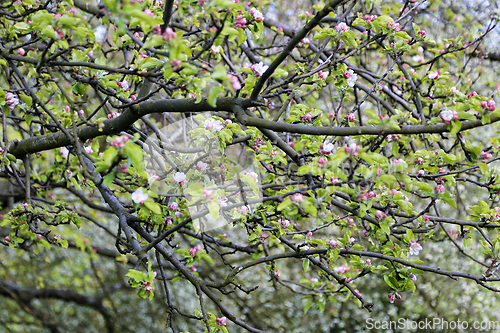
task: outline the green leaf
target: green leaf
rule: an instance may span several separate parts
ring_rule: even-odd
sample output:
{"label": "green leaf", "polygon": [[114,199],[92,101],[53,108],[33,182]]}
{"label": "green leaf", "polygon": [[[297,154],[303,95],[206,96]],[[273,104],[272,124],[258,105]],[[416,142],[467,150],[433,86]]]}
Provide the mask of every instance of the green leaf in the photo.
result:
{"label": "green leaf", "polygon": [[217,87],[212,89],[209,94],[208,98],[208,102],[213,108],[217,107],[217,103],[216,102],[218,97],[220,93],[224,92],[224,88],[220,86]]}
{"label": "green leaf", "polygon": [[307,313],[312,306],[314,305],[314,301],[312,300],[307,303],[306,304],[304,308],[304,314],[308,314]]}
{"label": "green leaf", "polygon": [[72,87],[72,91],[75,95],[82,96],[85,94],[86,90],[85,85],[80,82],[78,82]]}
{"label": "green leaf", "polygon": [[384,279],[387,284],[391,288],[395,290],[397,290],[399,285],[396,279],[395,278],[388,275],[384,275]]}
{"label": "green leaf", "polygon": [[32,106],[32,98],[24,94],[19,94],[19,95],[24,102],[30,107]]}
{"label": "green leaf", "polygon": [[195,197],[203,195],[202,194],[202,192],[204,188],[202,184],[198,183],[193,183],[189,185],[187,189],[188,194]]}
{"label": "green leaf", "polygon": [[142,163],[143,161],[143,152],[141,148],[136,144],[130,141],[125,145],[125,152],[127,156],[130,160],[135,169],[139,172],[142,171],[143,167]]}
{"label": "green leaf", "polygon": [[461,129],[461,122],[458,120],[456,120],[451,122],[451,128],[450,133],[453,135],[457,134]]}
{"label": "green leaf", "polygon": [[302,265],[305,273],[306,271],[306,274],[309,268],[309,259],[305,258],[304,260],[303,258]]}
{"label": "green leaf", "polygon": [[485,163],[482,162],[478,163],[478,165],[482,174],[485,175],[487,174],[487,164]]}
{"label": "green leaf", "polygon": [[142,272],[137,270],[131,269],[130,269],[126,275],[128,277],[138,282],[145,281],[146,279],[146,275]]}
{"label": "green leaf", "polygon": [[103,177],[103,185],[107,187],[112,183],[115,178],[115,174],[114,173],[110,173]]}
{"label": "green leaf", "polygon": [[154,202],[150,200],[146,200],[144,203],[144,205],[154,213],[160,215],[162,214],[161,206],[157,203]]}
{"label": "green leaf", "polygon": [[293,205],[292,204],[291,200],[287,199],[288,200],[285,200],[278,205],[277,210],[280,211],[284,210],[284,209],[289,207]]}

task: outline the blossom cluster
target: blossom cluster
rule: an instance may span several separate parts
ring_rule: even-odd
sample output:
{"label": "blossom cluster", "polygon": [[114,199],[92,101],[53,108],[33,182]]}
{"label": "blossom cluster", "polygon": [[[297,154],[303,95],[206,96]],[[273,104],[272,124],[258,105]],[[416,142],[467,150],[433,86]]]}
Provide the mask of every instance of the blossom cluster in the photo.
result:
{"label": "blossom cluster", "polygon": [[494,100],[489,100],[487,101],[481,101],[481,106],[487,110],[492,111],[494,111],[496,107],[495,102]]}
{"label": "blossom cluster", "polygon": [[5,99],[10,111],[14,110],[14,109],[20,102],[16,95],[13,93],[10,92],[6,94]]}
{"label": "blossom cluster", "polygon": [[446,110],[441,111],[440,116],[442,120],[443,120],[445,124],[449,124],[451,120],[458,120],[459,118],[458,114],[456,111],[452,110],[444,109]]}

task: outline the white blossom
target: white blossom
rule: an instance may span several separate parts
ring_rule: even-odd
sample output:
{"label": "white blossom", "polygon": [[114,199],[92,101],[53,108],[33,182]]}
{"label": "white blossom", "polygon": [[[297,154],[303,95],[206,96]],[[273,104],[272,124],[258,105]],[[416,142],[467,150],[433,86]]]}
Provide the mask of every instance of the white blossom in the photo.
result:
{"label": "white blossom", "polygon": [[173,174],[173,180],[179,184],[185,181],[186,180],[186,176],[185,173],[181,172],[177,172]]}
{"label": "white blossom", "polygon": [[67,158],[69,154],[69,150],[65,147],[61,147],[59,151],[62,156],[62,157],[66,159]]}
{"label": "white blossom", "polygon": [[358,78],[356,73],[351,69],[345,72],[344,71],[344,75],[347,81],[348,86],[353,88]]}
{"label": "white blossom", "polygon": [[141,187],[132,193],[131,196],[132,201],[137,204],[142,204],[149,198],[148,194],[144,193]]}
{"label": "white blossom", "polygon": [[334,149],[334,145],[330,142],[327,143],[323,145],[323,149],[321,149],[325,152],[331,153]]}
{"label": "white blossom", "polygon": [[430,71],[428,75],[429,79],[433,80],[437,78],[438,78],[439,74],[439,73],[435,71]]}
{"label": "white blossom", "polygon": [[415,241],[411,241],[413,242],[410,242],[409,250],[409,254],[412,255],[418,255],[421,250],[423,249],[421,245]]}
{"label": "white blossom", "polygon": [[252,68],[258,75],[256,76],[260,76],[264,74],[264,72],[266,72],[269,67],[262,62],[257,63],[259,64],[255,64],[251,66],[251,70]]}
{"label": "white blossom", "polygon": [[208,164],[201,161],[198,161],[196,165],[196,166],[199,170],[204,171],[207,169]]}
{"label": "white blossom", "polygon": [[206,119],[204,122],[204,127],[209,130],[212,129],[216,131],[218,131],[222,130],[224,126],[223,125],[221,121],[212,119]]}

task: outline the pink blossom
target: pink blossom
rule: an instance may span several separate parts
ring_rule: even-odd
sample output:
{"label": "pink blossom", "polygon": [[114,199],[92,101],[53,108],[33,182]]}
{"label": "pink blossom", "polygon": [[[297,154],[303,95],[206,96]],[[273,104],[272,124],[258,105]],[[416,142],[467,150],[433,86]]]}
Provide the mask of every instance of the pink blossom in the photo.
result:
{"label": "pink blossom", "polygon": [[418,157],[415,161],[416,164],[422,165],[424,163],[424,159],[422,157]]}
{"label": "pink blossom", "polygon": [[473,91],[466,97],[470,98],[474,96],[478,96],[478,93],[475,91]]}
{"label": "pink blossom", "polygon": [[323,72],[321,69],[318,73],[319,77],[323,79],[324,80],[326,80],[329,75],[329,72]]}
{"label": "pink blossom", "polygon": [[286,229],[287,228],[289,227],[291,223],[290,222],[289,220],[281,219],[279,221],[282,227]]}
{"label": "pink blossom", "polygon": [[390,303],[394,303],[395,299],[395,296],[393,294],[389,294],[388,297],[390,301]]}
{"label": "pink blossom", "polygon": [[445,189],[444,185],[439,185],[434,188],[437,192],[439,192],[443,193],[445,190]]}
{"label": "pink blossom", "polygon": [[16,95],[13,93],[10,92],[6,94],[5,98],[6,102],[9,106],[9,109],[12,111],[20,102]]}
{"label": "pink blossom", "polygon": [[24,56],[25,54],[25,50],[22,48],[17,49],[16,51],[19,55]]}
{"label": "pink blossom", "polygon": [[422,38],[426,38],[426,32],[423,30],[419,31],[418,33]]}
{"label": "pink blossom", "polygon": [[362,18],[367,22],[370,22],[377,18],[379,16],[375,15],[366,15]]}
{"label": "pink blossom", "polygon": [[60,148],[59,152],[65,160],[67,158],[69,154],[69,150],[65,147],[61,147],[63,148]]}
{"label": "pink blossom", "polygon": [[235,20],[236,26],[237,28],[241,28],[245,29],[246,27],[246,22],[247,24],[246,18],[242,17],[242,15],[241,14],[236,17],[236,22]]}
{"label": "pink blossom", "polygon": [[350,146],[344,148],[344,151],[353,155],[354,156],[358,156],[358,152],[360,148],[356,143],[352,143],[348,145]]}
{"label": "pink blossom", "polygon": [[388,27],[392,29],[394,30],[392,31],[398,32],[402,29],[400,29],[400,24],[398,23],[396,23],[392,21],[387,23],[387,27]]}
{"label": "pink blossom", "polygon": [[254,20],[259,21],[263,21],[264,19],[264,17],[262,13],[254,7],[253,6],[250,10],[251,15],[253,16]]}
{"label": "pink blossom", "polygon": [[240,90],[242,87],[237,77],[233,75],[229,74],[228,73],[228,77],[230,80],[231,85],[234,90]]}
{"label": "pink blossom", "polygon": [[308,38],[303,38],[302,40],[302,44],[303,43],[307,45],[310,45],[311,43],[310,39]]}
{"label": "pink blossom", "polygon": [[483,151],[482,151],[480,155],[482,157],[485,159],[490,159],[494,156],[491,153],[487,153]]}
{"label": "pink blossom", "polygon": [[293,194],[291,199],[294,204],[302,203],[304,200],[303,195],[300,193],[297,193]]}
{"label": "pink blossom", "polygon": [[113,142],[111,142],[111,145],[118,148],[122,148],[125,147],[126,142],[129,140],[129,137],[125,135],[124,136],[120,136],[116,137],[115,138]]}
{"label": "pink blossom", "polygon": [[487,101],[481,101],[481,106],[486,109],[490,111],[494,111],[496,107],[496,104],[494,100],[489,100]]}
{"label": "pink blossom", "polygon": [[354,113],[350,113],[345,117],[349,120],[348,121],[354,122],[356,117]]}
{"label": "pink blossom", "polygon": [[454,120],[458,120],[459,117],[457,112],[453,110],[446,109],[442,111],[441,110],[440,117],[444,122],[446,124],[450,123],[450,121]]}
{"label": "pink blossom", "polygon": [[121,82],[118,82],[118,86],[122,88],[124,90],[128,90],[130,89],[127,81],[125,80]]}
{"label": "pink blossom", "polygon": [[181,61],[177,59],[175,59],[170,61],[170,65],[171,65],[173,70],[176,71],[180,69],[181,67]]}
{"label": "pink blossom", "polygon": [[354,87],[355,83],[357,80],[357,76],[352,69],[351,69],[347,71],[343,73],[343,74],[347,81],[349,87]]}
{"label": "pink blossom", "polygon": [[[168,40],[174,39],[178,36],[177,35],[170,27],[168,27],[163,34],[163,39]],[[160,31],[161,33],[161,30]]]}
{"label": "pink blossom", "polygon": [[304,116],[301,116],[302,120],[306,122],[311,122],[312,120],[312,115],[310,112],[308,113]]}
{"label": "pink blossom", "polygon": [[216,318],[217,325],[222,326],[226,326],[226,317],[219,317],[221,318]]}
{"label": "pink blossom", "polygon": [[182,185],[183,184],[186,182],[186,177],[185,173],[181,172],[175,172],[172,177],[174,181],[175,182]]}
{"label": "pink blossom", "polygon": [[329,241],[329,245],[335,248],[337,248],[339,245],[337,241],[333,239]]}
{"label": "pink blossom", "polygon": [[415,274],[411,273],[409,275],[409,279],[414,282],[418,279],[417,278]]}
{"label": "pink blossom", "polygon": [[193,247],[188,250],[189,253],[194,257],[195,257],[196,253],[200,251],[202,250],[200,249],[202,249],[200,245],[197,245]]}
{"label": "pink blossom", "polygon": [[350,29],[347,25],[346,23],[342,22],[338,24],[335,28],[336,31],[340,33],[348,32]]}

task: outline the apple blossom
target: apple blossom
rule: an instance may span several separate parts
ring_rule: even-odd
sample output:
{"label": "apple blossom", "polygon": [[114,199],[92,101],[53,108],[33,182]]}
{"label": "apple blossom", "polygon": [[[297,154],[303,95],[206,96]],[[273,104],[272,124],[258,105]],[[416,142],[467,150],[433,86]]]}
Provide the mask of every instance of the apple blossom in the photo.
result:
{"label": "apple blossom", "polygon": [[226,326],[226,317],[219,317],[221,318],[216,318],[217,325],[222,326]]}
{"label": "apple blossom", "polygon": [[215,54],[219,54],[221,50],[221,46],[212,45],[211,48],[212,53]]}
{"label": "apple blossom", "polygon": [[203,124],[204,124],[205,129],[210,130],[219,131],[223,129],[224,127],[221,121],[219,120],[212,119],[210,118],[211,119],[206,119]]}
{"label": "apple blossom", "polygon": [[329,142],[325,144],[324,143],[322,150],[324,151],[322,152],[329,153],[333,153],[334,151],[334,144],[330,142]]}
{"label": "apple blossom", "polygon": [[415,241],[411,241],[409,247],[409,254],[412,255],[418,255],[421,250],[422,252],[422,246],[418,243]]}
{"label": "apple blossom", "polygon": [[241,28],[245,29],[246,27],[246,22],[247,24],[246,18],[242,17],[241,13],[240,15],[237,16],[235,21],[236,25],[237,28]]}
{"label": "apple blossom", "polygon": [[250,10],[251,15],[253,16],[254,20],[259,21],[263,21],[264,19],[264,17],[262,13],[254,7],[253,6]]}
{"label": "apple blossom", "polygon": [[302,203],[304,200],[303,195],[300,193],[296,193],[292,195],[292,202],[295,204]]}
{"label": "apple blossom", "polygon": [[445,124],[447,124],[454,120],[458,120],[458,114],[456,111],[447,109],[444,109],[440,114],[441,119],[443,120]]}
{"label": "apple blossom", "polygon": [[480,156],[484,158],[485,159],[490,159],[494,156],[490,153],[489,153],[482,151],[480,154]]}
{"label": "apple blossom", "polygon": [[337,32],[344,33],[349,31],[350,29],[347,25],[346,23],[342,22],[337,25],[336,25],[335,29]]}
{"label": "apple blossom", "polygon": [[277,222],[280,222],[281,226],[286,229],[287,228],[289,227],[291,223],[290,222],[290,221],[285,219],[281,219]]}
{"label": "apple blossom", "polygon": [[329,72],[323,72],[321,69],[318,73],[318,76],[324,80],[326,80],[329,75]]}
{"label": "apple blossom", "polygon": [[428,75],[429,79],[434,80],[438,78],[439,77],[439,73],[435,71],[430,71]]}
{"label": "apple blossom", "polygon": [[242,87],[237,77],[233,75],[229,74],[228,73],[228,77],[230,80],[231,85],[234,90],[240,90]]}
{"label": "apple blossom", "polygon": [[270,67],[266,65],[265,65],[262,61],[256,64],[252,64],[254,65],[250,66],[251,69],[256,72],[256,77],[262,76],[267,70]]}
{"label": "apple blossom", "polygon": [[186,174],[182,172],[175,172],[172,177],[175,182],[181,184],[186,181]]}
{"label": "apple blossom", "polygon": [[486,109],[490,111],[494,111],[496,107],[495,102],[494,100],[489,100],[487,101],[481,101],[481,106]]}
{"label": "apple blossom", "polygon": [[61,147],[59,151],[59,152],[62,156],[64,159],[68,158],[69,152],[69,150],[65,147]]}
{"label": "apple blossom", "polygon": [[144,204],[145,201],[149,198],[148,194],[143,192],[142,188],[138,188],[131,194],[131,198],[134,203],[139,204]]}
{"label": "apple blossom", "polygon": [[195,168],[200,170],[201,171],[205,171],[207,168],[208,164],[201,161],[198,161],[195,167]]}
{"label": "apple blossom", "polygon": [[357,80],[357,76],[352,69],[349,70],[343,73],[345,78],[346,78],[347,82],[349,87],[354,87],[355,84]]}

